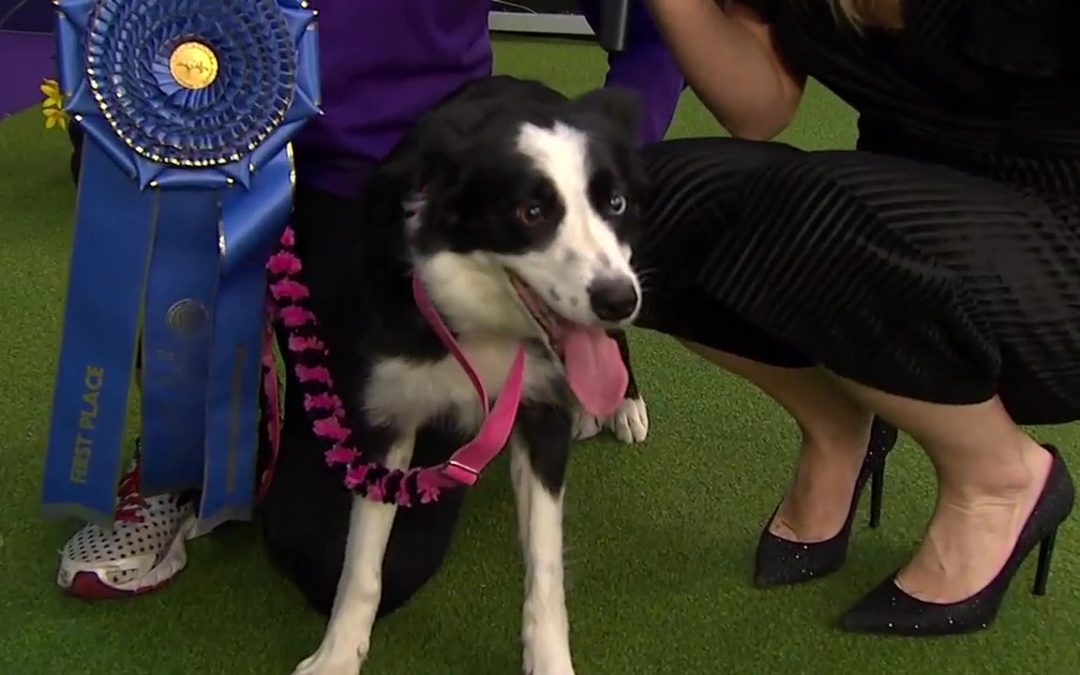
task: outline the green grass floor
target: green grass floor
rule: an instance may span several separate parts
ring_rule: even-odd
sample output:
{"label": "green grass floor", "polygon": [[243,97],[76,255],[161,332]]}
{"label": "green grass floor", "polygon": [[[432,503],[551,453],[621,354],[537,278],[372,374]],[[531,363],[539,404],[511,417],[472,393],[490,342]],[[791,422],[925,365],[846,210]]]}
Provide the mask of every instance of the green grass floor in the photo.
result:
{"label": "green grass floor", "polygon": [[[748,386],[697,361],[666,337],[634,334],[635,363],[649,404],[653,430],[647,445],[626,448],[606,439],[581,444],[571,466],[566,512],[569,603],[577,671],[582,675],[652,674],[1037,673],[1080,673],[1080,529],[1070,522],[1059,539],[1049,597],[1035,599],[1026,592],[1034,567],[1021,570],[998,622],[988,632],[960,639],[908,640],[847,636],[831,627],[845,607],[908,559],[933,504],[934,486],[928,462],[907,442],[890,461],[883,528],[870,532],[860,518],[847,565],[838,575],[800,588],[758,591],[748,583],[757,531],[782,494],[797,441],[794,430],[779,410]],[[53,584],[58,549],[76,525],[39,519],[40,480],[73,212],[66,136],[43,130],[39,111],[30,110],[0,125],[0,483],[0,675],[285,673],[317,646],[325,623],[267,563],[255,526],[237,525],[191,543],[189,569],[166,589],[138,600],[92,604],[60,596]],[[499,462],[471,496],[450,558],[441,574],[407,607],[376,627],[367,674],[500,675],[518,672],[521,574],[505,460]],[[498,70],[545,80],[571,93],[601,83],[605,61],[599,49],[576,43],[503,41],[498,44]],[[811,87],[805,106],[784,139],[807,148],[850,147],[854,137],[853,113],[819,88]],[[671,131],[675,136],[716,134],[719,128],[689,94]],[[1040,429],[1044,439],[1061,444],[1074,465],[1080,466],[1080,428]]]}

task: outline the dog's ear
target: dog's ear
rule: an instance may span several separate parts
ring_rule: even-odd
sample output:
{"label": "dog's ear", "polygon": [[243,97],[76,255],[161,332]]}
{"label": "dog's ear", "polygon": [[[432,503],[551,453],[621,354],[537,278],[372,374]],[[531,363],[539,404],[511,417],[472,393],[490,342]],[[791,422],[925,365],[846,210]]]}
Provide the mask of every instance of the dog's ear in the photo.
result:
{"label": "dog's ear", "polygon": [[588,92],[574,101],[574,105],[580,110],[599,115],[615,125],[618,130],[631,138],[636,139],[638,135],[641,116],[641,105],[638,96],[630,90],[620,87],[606,87]]}

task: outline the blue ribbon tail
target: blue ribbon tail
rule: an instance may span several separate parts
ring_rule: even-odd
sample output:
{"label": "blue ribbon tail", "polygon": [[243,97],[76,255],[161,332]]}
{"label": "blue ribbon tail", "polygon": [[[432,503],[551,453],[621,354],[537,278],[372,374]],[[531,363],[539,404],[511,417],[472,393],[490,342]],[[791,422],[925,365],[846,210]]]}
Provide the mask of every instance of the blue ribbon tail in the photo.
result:
{"label": "blue ribbon tail", "polygon": [[113,523],[132,376],[138,340],[139,321],[153,236],[153,193],[141,192],[124,171],[93,142],[84,144],[73,247],[63,325],[61,349],[49,433],[43,489],[43,506],[46,517],[76,517],[108,527]]}
{"label": "blue ribbon tail", "polygon": [[152,495],[200,487],[203,479],[204,442],[211,336],[219,262],[218,227],[221,211],[219,193],[214,189],[154,189],[158,196],[156,213],[157,225],[147,290],[142,357],[142,411],[143,429],[141,467],[141,492]]}
{"label": "blue ribbon tail", "polygon": [[234,187],[225,194],[220,232],[222,241],[218,302],[214,315],[207,422],[205,469],[198,533],[208,532],[225,520],[247,520],[251,518],[254,498],[258,444],[259,399],[266,285],[265,264],[287,223],[292,201],[292,166],[287,149],[282,149],[252,175],[249,189]]}

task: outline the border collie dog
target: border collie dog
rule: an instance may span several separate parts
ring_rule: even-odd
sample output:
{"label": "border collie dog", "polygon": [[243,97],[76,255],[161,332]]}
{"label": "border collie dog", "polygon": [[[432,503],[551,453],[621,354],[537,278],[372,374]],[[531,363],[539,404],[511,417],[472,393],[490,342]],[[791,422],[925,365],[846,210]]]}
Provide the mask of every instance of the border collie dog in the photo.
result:
{"label": "border collie dog", "polygon": [[[641,285],[629,261],[644,187],[636,148],[637,112],[632,94],[602,89],[572,100],[539,83],[495,76],[466,86],[422,118],[371,179],[355,222],[300,234],[322,245],[326,260],[311,259],[301,247],[306,272],[317,263],[343,270],[340,283],[322,290],[312,283],[312,298],[324,290],[335,299],[314,304],[330,346],[330,366],[360,447],[369,459],[397,469],[446,461],[454,447],[477,431],[484,415],[471,382],[422,317],[412,298],[411,275],[415,273],[491,394],[499,394],[520,345],[527,349],[521,403],[508,447],[524,559],[523,672],[533,675],[573,675],[563,583],[562,506],[565,474],[576,411],[610,410],[621,403],[623,426],[644,410],[634,390],[628,392],[625,342],[611,337],[635,319],[641,306]],[[264,505],[266,539],[276,563],[295,579],[316,606],[328,610],[330,570],[340,570],[325,636],[317,651],[297,666],[296,674],[356,675],[365,660],[375,617],[396,605],[439,566],[464,488],[449,490],[438,502],[400,509],[326,488],[333,498],[314,494],[343,475],[321,464],[321,453],[302,418],[288,420],[277,475]],[[349,519],[343,548],[319,519]],[[447,432],[442,441],[429,441],[424,434],[434,428]],[[320,557],[308,550],[322,546],[338,553]],[[319,514],[315,503],[337,512]]]}

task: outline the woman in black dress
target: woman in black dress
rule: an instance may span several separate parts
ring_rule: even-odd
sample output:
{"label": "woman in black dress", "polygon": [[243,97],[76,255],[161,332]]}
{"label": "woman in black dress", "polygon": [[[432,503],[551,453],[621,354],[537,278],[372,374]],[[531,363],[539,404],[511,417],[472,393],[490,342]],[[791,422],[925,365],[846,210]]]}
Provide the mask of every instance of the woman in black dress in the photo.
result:
{"label": "woman in black dress", "polygon": [[[987,627],[1018,564],[1036,547],[1047,565],[1057,527],[1072,510],[1072,481],[1057,451],[1033,441],[1016,424],[1055,424],[1080,420],[1080,46],[1080,1],[1055,0],[651,0],[652,9],[691,86],[733,136],[751,140],[693,139],[659,144],[646,151],[656,188],[646,209],[647,232],[635,255],[640,268],[650,271],[643,325],[683,338],[707,358],[755,382],[793,415],[804,435],[794,482],[761,536],[755,571],[760,586],[802,582],[835,571],[844,560],[854,507],[865,481],[877,482],[896,433],[883,419],[916,438],[936,466],[939,498],[924,540],[908,564],[867,595],[841,622],[848,630],[916,635],[965,632]],[[771,138],[787,124],[798,105],[807,75],[816,78],[860,113],[858,151],[808,152],[756,140]],[[1036,593],[1045,586],[1046,566],[1039,564]]]}

